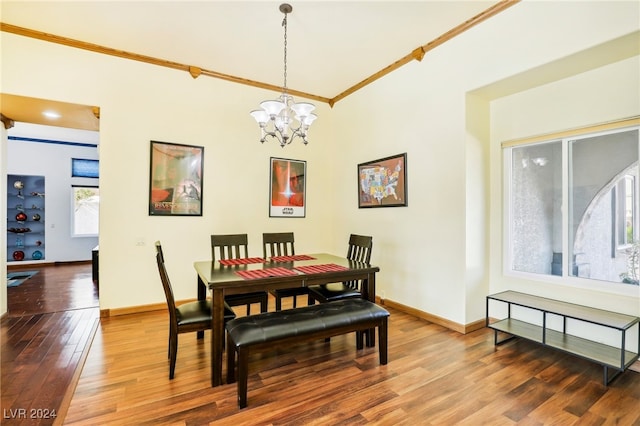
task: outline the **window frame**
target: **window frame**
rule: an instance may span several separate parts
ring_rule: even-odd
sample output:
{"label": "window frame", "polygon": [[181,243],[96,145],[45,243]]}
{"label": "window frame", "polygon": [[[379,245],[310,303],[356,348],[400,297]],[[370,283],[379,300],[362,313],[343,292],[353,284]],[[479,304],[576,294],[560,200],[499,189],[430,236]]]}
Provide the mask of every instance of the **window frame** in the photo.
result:
{"label": "window frame", "polygon": [[[502,257],[503,261],[502,270],[505,277],[517,278],[535,281],[580,288],[593,289],[615,294],[630,295],[637,295],[638,286],[593,278],[583,278],[569,274],[569,256],[562,256],[562,275],[557,275],[518,271],[513,269],[513,254],[514,246],[512,236],[512,222],[514,215],[512,203],[512,180],[514,176],[512,153],[515,148],[555,142],[561,142],[562,162],[562,249],[563,253],[569,253],[569,193],[570,189],[569,180],[569,145],[571,141],[592,137],[634,130],[639,132],[639,153],[640,151],[640,117],[633,118],[552,134],[511,141],[506,141],[501,144],[503,173],[502,187],[503,221],[502,226],[503,232]],[[640,190],[640,178],[638,178],[634,194],[636,207],[638,203]],[[634,228],[634,234],[638,239],[638,227]],[[616,249],[621,249],[617,245],[616,240]]]}
{"label": "window frame", "polygon": [[[615,240],[613,246],[615,247],[614,256],[620,251],[628,249],[634,242],[638,240],[638,210],[637,205],[638,203],[637,190],[631,192],[631,206],[629,206],[629,192],[627,186],[629,180],[633,181],[632,188],[638,188],[637,177],[630,174],[625,174],[616,185],[615,190],[615,196],[614,209],[612,209],[612,217],[615,229],[614,234]],[[628,239],[628,232],[626,228],[626,209],[631,207],[632,237],[630,242]]]}
{"label": "window frame", "polygon": [[99,221],[98,224],[98,229],[95,234],[79,234],[75,232],[76,217],[75,214],[75,193],[78,188],[86,188],[99,189],[99,185],[88,185],[75,184],[71,185],[70,208],[71,213],[70,216],[70,230],[71,238],[95,238],[99,236]]}

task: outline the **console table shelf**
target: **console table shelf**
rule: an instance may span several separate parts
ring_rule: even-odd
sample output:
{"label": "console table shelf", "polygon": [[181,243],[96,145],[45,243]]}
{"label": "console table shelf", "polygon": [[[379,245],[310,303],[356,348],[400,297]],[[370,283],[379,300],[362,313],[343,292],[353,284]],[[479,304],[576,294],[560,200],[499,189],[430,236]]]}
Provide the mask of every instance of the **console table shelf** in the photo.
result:
{"label": "console table shelf", "polygon": [[[607,384],[632,364],[639,358],[640,344],[640,318],[632,316],[530,295],[512,291],[507,291],[487,296],[486,305],[486,326],[494,330],[494,341],[496,345],[503,343],[515,337],[519,337],[545,345],[601,364],[604,369],[604,384]],[[619,334],[619,346],[613,346],[566,333],[567,318],[578,322],[594,324]],[[512,317],[512,305],[526,308],[541,314],[542,326]],[[506,304],[507,312],[506,318],[496,319],[490,315],[490,301]],[[638,340],[638,349],[634,352],[627,347],[628,338],[627,333],[635,329]],[[551,329],[548,325],[549,315],[562,318],[562,330]],[[498,341],[498,332],[507,333],[511,337]],[[608,368],[618,370],[613,376],[609,377]]]}

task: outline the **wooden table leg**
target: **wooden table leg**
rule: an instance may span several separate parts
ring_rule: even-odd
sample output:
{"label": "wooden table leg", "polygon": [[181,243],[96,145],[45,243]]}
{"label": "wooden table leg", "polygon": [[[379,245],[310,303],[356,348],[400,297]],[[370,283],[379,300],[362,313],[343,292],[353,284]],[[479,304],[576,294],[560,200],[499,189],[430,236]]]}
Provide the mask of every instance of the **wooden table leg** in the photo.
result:
{"label": "wooden table leg", "polygon": [[198,274],[197,287],[197,296],[198,300],[205,300],[206,298],[207,289],[207,285],[203,282],[200,276]]}
{"label": "wooden table leg", "polygon": [[[369,273],[366,284],[367,292],[366,296],[369,301],[375,303],[375,293],[376,295],[375,286],[375,273]],[[367,337],[366,341],[367,347],[375,347],[375,328],[367,330]]]}
{"label": "wooden table leg", "polygon": [[220,289],[214,289],[212,292],[212,321],[211,356],[211,386],[214,387],[222,384],[222,360],[224,328],[224,292]]}
{"label": "wooden table leg", "polygon": [[[206,286],[198,274],[197,285],[197,296],[199,301],[205,300],[206,298],[206,293],[207,289]],[[203,339],[204,337],[204,331],[197,331],[197,339]]]}

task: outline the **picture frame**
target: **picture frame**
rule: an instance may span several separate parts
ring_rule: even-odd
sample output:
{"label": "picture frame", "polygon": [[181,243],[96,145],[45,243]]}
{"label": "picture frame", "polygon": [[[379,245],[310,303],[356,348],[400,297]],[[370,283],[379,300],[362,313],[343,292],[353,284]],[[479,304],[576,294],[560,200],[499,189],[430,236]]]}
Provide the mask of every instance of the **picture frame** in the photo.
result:
{"label": "picture frame", "polygon": [[269,212],[269,217],[285,217],[302,218],[306,216],[306,161],[271,157],[270,162]]}
{"label": "picture frame", "polygon": [[389,207],[405,207],[408,205],[407,196],[407,153],[403,153],[359,164],[357,165],[358,173],[358,208],[364,208]]}
{"label": "picture frame", "polygon": [[202,200],[204,147],[151,140],[150,145],[150,162],[149,195],[148,205],[150,216],[202,216]]}
{"label": "picture frame", "polygon": [[76,158],[72,158],[71,171],[71,177],[94,178],[99,178],[99,160],[89,159]]}

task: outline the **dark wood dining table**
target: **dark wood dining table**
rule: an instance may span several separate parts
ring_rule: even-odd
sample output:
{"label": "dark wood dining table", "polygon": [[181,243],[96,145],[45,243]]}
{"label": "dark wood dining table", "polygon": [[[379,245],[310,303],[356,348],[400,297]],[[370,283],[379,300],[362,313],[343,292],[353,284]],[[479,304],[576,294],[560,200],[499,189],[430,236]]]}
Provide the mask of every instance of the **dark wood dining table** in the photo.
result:
{"label": "dark wood dining table", "polygon": [[[223,326],[224,316],[224,299],[226,295],[282,288],[300,287],[355,280],[364,280],[362,287],[363,297],[375,303],[375,277],[380,268],[369,264],[353,261],[343,257],[322,253],[306,255],[298,256],[294,258],[311,258],[306,260],[281,261],[275,262],[270,259],[260,262],[228,266],[216,261],[200,261],[194,263],[198,278],[198,300],[204,300],[207,296],[207,291],[211,291],[212,299],[211,376],[211,387],[222,385],[222,364],[224,331]],[[376,340],[371,337],[367,339],[367,346],[374,346]]]}

